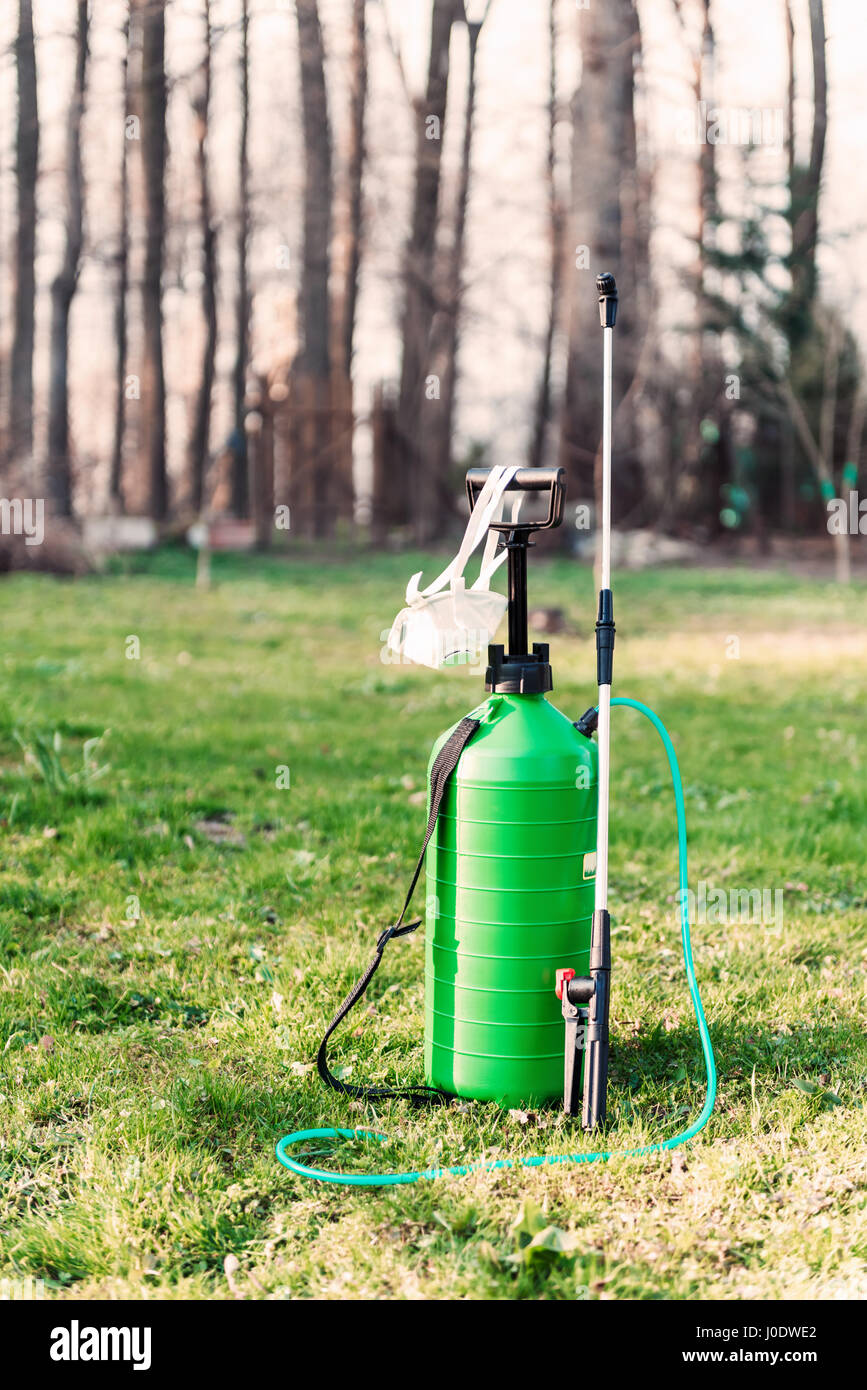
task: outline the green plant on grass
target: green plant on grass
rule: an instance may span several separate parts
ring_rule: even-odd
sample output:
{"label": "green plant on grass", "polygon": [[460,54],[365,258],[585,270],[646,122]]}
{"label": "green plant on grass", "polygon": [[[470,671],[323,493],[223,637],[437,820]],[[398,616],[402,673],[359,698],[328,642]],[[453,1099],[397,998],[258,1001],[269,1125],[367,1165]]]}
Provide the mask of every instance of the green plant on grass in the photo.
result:
{"label": "green plant on grass", "polygon": [[39,777],[52,794],[60,796],[71,791],[89,791],[109,772],[109,764],[98,762],[97,757],[108,734],[108,729],[98,736],[85,739],[82,745],[80,765],[68,767],[62,756],[63,740],[59,729],[49,733],[38,730],[22,730],[16,728],[12,734],[24,754],[25,768],[35,776]]}

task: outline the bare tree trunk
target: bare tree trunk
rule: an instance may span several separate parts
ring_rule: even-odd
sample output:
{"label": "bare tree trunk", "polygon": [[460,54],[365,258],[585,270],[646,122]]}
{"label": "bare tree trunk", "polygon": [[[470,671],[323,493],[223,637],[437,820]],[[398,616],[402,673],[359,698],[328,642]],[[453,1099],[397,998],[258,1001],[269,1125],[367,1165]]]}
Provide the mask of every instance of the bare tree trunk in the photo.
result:
{"label": "bare tree trunk", "polygon": [[635,489],[638,466],[634,453],[635,389],[626,397],[631,384],[638,381],[639,350],[644,326],[636,297],[640,268],[646,261],[646,249],[639,244],[645,223],[636,204],[639,196],[634,105],[635,58],[640,52],[640,35],[633,0],[611,0],[579,12],[582,55],[582,78],[572,102],[572,196],[569,243],[574,258],[570,288],[569,349],[561,428],[560,461],[571,477],[570,494],[578,501],[587,502],[598,493],[596,462],[601,429],[601,339],[593,277],[601,271],[613,270],[630,296],[618,321],[618,349],[615,355],[615,398],[621,402],[618,419],[621,486],[618,500],[631,504],[630,487]]}
{"label": "bare tree trunk", "polygon": [[[784,0],[784,15],[787,62],[785,147],[787,170],[787,181],[790,203],[794,185],[795,157],[795,78],[794,55],[794,25],[791,0]],[[781,520],[784,531],[792,531],[795,526],[796,502],[796,458],[795,435],[790,414],[786,413],[783,419],[783,435],[780,454],[781,492]]]}
{"label": "bare tree trunk", "polygon": [[795,441],[791,418],[786,415],[781,418],[782,437],[780,448],[781,478],[781,520],[784,531],[794,531],[796,520],[796,483],[795,460]]}
{"label": "bare tree trunk", "polygon": [[859,361],[859,375],[852,402],[847,434],[846,451],[842,473],[840,494],[850,507],[852,499],[851,495],[855,488],[861,467],[863,434],[867,409],[867,378]]}
{"label": "bare tree trunk", "polygon": [[18,93],[16,148],[17,220],[14,272],[14,332],[11,356],[10,387],[10,452],[12,456],[31,453],[33,444],[33,357],[35,326],[35,289],[36,189],[38,168],[39,138],[36,65],[31,0],[18,0],[18,31],[15,45]]}
{"label": "bare tree trunk", "polygon": [[202,510],[209,450],[211,411],[217,338],[216,239],[212,216],[208,155],[208,139],[211,93],[211,60],[212,38],[210,0],[203,0],[204,50],[201,72],[201,84],[193,103],[196,119],[196,161],[199,183],[200,221],[202,244],[202,307],[206,331],[200,383],[196,401],[193,428],[189,446],[189,465],[192,507],[197,514]]}
{"label": "bare tree trunk", "polygon": [[862,369],[859,375],[851,410],[847,438],[845,462],[851,473],[853,480],[857,481],[860,470],[864,427],[867,414],[867,380]]}
{"label": "bare tree trunk", "polygon": [[[835,429],[838,395],[838,384],[841,354],[844,342],[844,331],[837,316],[830,316],[826,333],[822,396],[820,411],[819,438],[819,449],[826,462],[828,474],[833,486]],[[847,585],[851,579],[850,539],[847,531],[834,537],[837,581]]]}
{"label": "bare tree trunk", "polygon": [[830,316],[827,324],[823,370],[823,384],[820,414],[819,447],[827,463],[829,472],[833,477],[834,467],[834,442],[840,357],[843,346],[843,336],[842,326],[836,316]]}
{"label": "bare tree trunk", "polygon": [[251,515],[254,523],[256,548],[264,552],[270,548],[274,529],[275,500],[274,487],[274,459],[275,421],[273,405],[269,398],[267,379],[261,378],[257,386],[258,410],[247,415],[251,509]]}
{"label": "bare tree trunk", "polygon": [[89,30],[89,0],[78,0],[75,41],[76,55],[73,93],[67,110],[66,185],[67,206],[65,247],[62,265],[52,284],[51,297],[52,303],[48,440],[48,489],[54,510],[59,516],[72,515],[72,476],[69,445],[68,352],[70,308],[77,286],[83,241],[83,210],[84,196],[81,149],[81,125],[85,105]]}
{"label": "bare tree trunk", "polygon": [[302,456],[293,459],[293,491],[299,483],[307,500],[303,508],[314,536],[322,536],[328,531],[331,519],[330,386],[330,311],[329,282],[332,205],[332,156],[325,73],[325,57],[317,0],[296,0],[305,163],[302,266],[299,296],[299,322],[302,344],[291,369],[296,382],[306,378],[310,393],[302,395],[312,413],[311,430]]}
{"label": "bare tree trunk", "polygon": [[[673,520],[684,503],[695,517],[709,517],[711,532],[721,533],[719,490],[730,472],[731,452],[728,429],[718,418],[719,433],[715,458],[706,466],[701,428],[704,418],[715,415],[719,418],[723,376],[715,309],[708,285],[708,271],[715,239],[718,216],[716,146],[701,129],[698,158],[697,225],[695,240],[695,261],[690,277],[695,307],[695,322],[689,366],[689,406],[685,414],[685,430],[679,451],[683,458],[677,471],[675,495],[668,500]],[[672,0],[692,64],[692,88],[697,123],[702,123],[715,103],[715,43],[710,0],[699,0],[695,8],[699,22],[697,32],[691,35],[686,11],[681,0]]]}
{"label": "bare tree trunk", "polygon": [[232,439],[232,510],[237,517],[247,517],[249,509],[249,490],[245,409],[246,380],[248,367],[251,306],[248,273],[248,257],[250,226],[248,136],[249,126],[249,11],[248,0],[241,0],[240,60],[239,64],[241,108],[238,154],[238,217],[237,238],[236,353],[232,376],[234,399],[234,427]]}
{"label": "bare tree trunk", "polygon": [[[698,466],[695,488],[699,517],[708,516],[711,534],[718,537],[724,531],[721,520],[722,488],[730,480],[733,455],[729,421],[722,419],[723,366],[718,328],[718,313],[709,289],[708,272],[716,240],[719,215],[716,146],[708,139],[704,139],[699,150],[699,199],[698,284],[697,291],[699,315],[698,354],[698,375],[694,397],[697,408],[694,424]],[[716,94],[716,41],[711,19],[711,0],[702,0],[702,28],[699,67],[700,97],[710,109]],[[702,468],[701,422],[709,416],[717,426],[716,457],[709,471]],[[708,471],[713,482],[710,490],[701,486],[701,478]],[[768,543],[760,537],[763,550]]]}
{"label": "bare tree trunk", "polygon": [[347,160],[348,214],[344,279],[341,300],[342,319],[340,337],[343,372],[351,378],[354,336],[363,240],[363,175],[365,160],[365,116],[367,93],[367,63],[366,0],[353,0],[352,17],[352,46],[350,62],[350,99],[349,144]]}
{"label": "bare tree trunk", "polygon": [[423,475],[420,446],[422,405],[425,391],[430,334],[435,310],[434,272],[443,134],[449,78],[449,47],[452,24],[463,15],[461,0],[433,0],[427,86],[424,98],[415,104],[416,132],[416,163],[410,234],[405,253],[404,274],[404,303],[401,328],[402,360],[397,415],[397,427],[404,463],[392,486],[393,519],[401,523],[426,517],[434,506],[432,482]]}
{"label": "bare tree trunk", "polygon": [[331,140],[324,66],[325,58],[317,0],[297,0],[302,110],[305,156],[303,251],[300,293],[300,321],[302,340],[298,361],[303,370],[327,378],[330,368],[329,335],[329,285],[332,191]]}
{"label": "bare tree trunk", "polygon": [[784,0],[785,33],[787,60],[786,115],[785,143],[789,191],[793,187],[795,132],[794,121],[795,99],[794,42],[794,22],[792,12],[791,0]]}
{"label": "bare tree trunk", "polygon": [[[814,355],[817,282],[816,257],[819,232],[819,207],[828,117],[824,8],[822,0],[809,0],[813,102],[809,163],[805,166],[796,164],[793,129],[788,132],[789,220],[791,240],[789,264],[791,281],[789,293],[783,308],[783,325],[789,348],[788,379],[782,392],[802,448],[821,481],[826,496],[833,496],[833,461],[826,458],[829,429],[833,435],[833,412],[829,413],[829,370],[835,378],[837,367],[828,354],[833,345],[825,335],[825,375],[822,398],[818,403],[818,445],[815,440],[805,408],[809,397],[816,406]],[[790,121],[795,102],[794,37],[791,7],[787,4],[788,99]],[[849,581],[848,536],[834,534],[837,574],[841,583]]]}
{"label": "bare tree trunk", "polygon": [[[476,53],[482,22],[469,25],[469,65],[461,160],[452,239],[447,256],[440,299],[430,331],[429,372],[437,376],[440,384],[440,403],[422,433],[420,448],[423,473],[433,505],[418,508],[415,531],[417,541],[422,544],[439,536],[448,512],[445,503],[452,458],[452,444],[465,248],[466,221],[469,199],[476,91]],[[484,18],[490,8],[490,0]]]}
{"label": "bare tree trunk", "polygon": [[364,172],[366,161],[365,125],[367,96],[367,45],[366,0],[352,0],[351,30],[352,40],[349,61],[349,103],[344,182],[336,201],[340,223],[335,243],[341,247],[340,264],[335,276],[337,291],[332,297],[332,409],[330,450],[332,486],[332,511],[335,519],[351,528],[355,520],[355,493],[353,459],[355,419],[352,371],[361,264],[364,246]]}
{"label": "bare tree trunk", "polygon": [[117,511],[123,513],[125,506],[123,491],[123,452],[126,416],[125,405],[126,397],[127,319],[127,298],[129,278],[129,207],[128,138],[127,123],[129,118],[130,94],[129,77],[130,15],[128,10],[122,32],[124,44],[122,71],[122,88],[124,99],[124,131],[120,164],[118,249],[116,257],[117,277],[114,312],[115,372],[114,426],[109,491],[111,503]]}
{"label": "bare tree trunk", "polygon": [[[815,440],[805,413],[788,379],[784,378],[781,383],[783,398],[802,446],[820,481],[823,496],[834,497],[833,473],[826,456]],[[840,584],[848,584],[850,580],[849,535],[835,531],[832,536],[835,556],[835,577]]]}
{"label": "bare tree trunk", "polygon": [[557,39],[556,22],[557,0],[549,0],[548,24],[549,48],[548,132],[546,170],[550,248],[549,293],[548,314],[543,346],[542,368],[534,406],[533,421],[527,466],[540,468],[544,463],[551,408],[552,353],[561,292],[563,245],[563,211],[557,189],[556,170],[557,80]]}
{"label": "bare tree trunk", "polygon": [[163,323],[161,290],[165,232],[166,94],[165,61],[165,0],[135,0],[141,21],[142,45],[141,141],[145,199],[145,258],[142,288],[144,347],[141,398],[149,488],[149,507],[154,520],[164,520],[168,513],[165,417],[166,394],[163,351]]}
{"label": "bare tree trunk", "polygon": [[792,347],[798,347],[808,332],[817,283],[816,259],[819,231],[819,206],[828,117],[826,60],[825,53],[826,36],[823,0],[809,0],[809,10],[813,79],[813,115],[809,162],[806,168],[800,168],[791,161],[789,219],[791,231],[791,292],[789,310],[789,340]]}

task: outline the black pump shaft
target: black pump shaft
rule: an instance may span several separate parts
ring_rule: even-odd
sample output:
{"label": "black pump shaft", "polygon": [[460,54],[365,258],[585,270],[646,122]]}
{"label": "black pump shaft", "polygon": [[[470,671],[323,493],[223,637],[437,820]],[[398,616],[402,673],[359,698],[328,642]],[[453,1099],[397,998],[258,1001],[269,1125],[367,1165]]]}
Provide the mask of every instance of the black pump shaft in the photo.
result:
{"label": "black pump shaft", "polygon": [[[548,493],[547,513],[543,521],[503,521],[491,522],[489,529],[500,532],[508,552],[508,611],[509,657],[528,657],[527,551],[533,532],[551,529],[561,525],[565,494],[565,468],[518,468],[505,491],[512,492]],[[468,470],[466,477],[467,495],[471,512],[489,474],[488,469],[475,468]]]}
{"label": "black pump shaft", "polygon": [[525,655],[528,651],[528,602],[527,579],[527,551],[529,536],[527,531],[516,530],[510,533],[506,541],[508,552],[508,626],[510,655]]}

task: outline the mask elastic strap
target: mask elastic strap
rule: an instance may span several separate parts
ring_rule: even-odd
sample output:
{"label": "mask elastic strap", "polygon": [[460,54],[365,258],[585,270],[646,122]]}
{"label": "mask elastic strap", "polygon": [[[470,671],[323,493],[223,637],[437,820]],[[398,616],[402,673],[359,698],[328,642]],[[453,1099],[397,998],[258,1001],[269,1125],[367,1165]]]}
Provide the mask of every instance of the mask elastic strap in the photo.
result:
{"label": "mask elastic strap", "polygon": [[[491,577],[497,571],[507,558],[508,551],[504,548],[497,554],[497,547],[500,537],[500,533],[493,531],[489,531],[479,576],[472,586],[472,591],[485,591],[489,589]],[[516,523],[519,515],[524,494],[519,492],[513,499],[510,520],[512,524]],[[505,504],[505,493],[503,499]]]}
{"label": "mask elastic strap", "polygon": [[[518,467],[510,465],[492,469],[488,479],[471,514],[471,520],[479,516],[478,528],[471,545],[467,546],[467,535],[455,560],[455,570],[451,577],[451,585],[454,590],[456,580],[462,577],[471,554],[475,550],[483,536],[487,535],[487,541],[481,569],[489,564],[493,548],[491,544],[492,535],[496,546],[496,535],[488,530],[491,523],[497,518],[506,490],[518,471]],[[484,502],[485,491],[490,482],[490,493],[486,503]]]}
{"label": "mask elastic strap", "polygon": [[447,568],[430,584],[423,589],[419,589],[421,571],[411,577],[406,592],[406,603],[411,606],[420,599],[430,597],[439,591],[455,578],[462,575],[470,557],[481,542],[496,511],[506,487],[517,471],[516,467],[497,466],[491,470],[470,516],[466,530],[457,554]]}

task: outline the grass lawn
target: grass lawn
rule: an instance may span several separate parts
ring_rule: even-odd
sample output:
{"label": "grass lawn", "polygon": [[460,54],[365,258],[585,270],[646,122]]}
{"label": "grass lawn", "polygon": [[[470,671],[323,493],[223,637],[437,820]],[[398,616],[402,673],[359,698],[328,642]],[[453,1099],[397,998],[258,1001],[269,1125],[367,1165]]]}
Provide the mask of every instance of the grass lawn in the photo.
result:
{"label": "grass lawn", "polygon": [[[277,1166],[273,1144],[287,1130],[320,1124],[381,1125],[392,1138],[385,1151],[333,1155],[333,1164],[417,1166],[585,1147],[555,1109],[524,1115],[477,1103],[424,1112],[397,1101],[374,1108],[324,1091],[312,1065],[320,1032],[400,904],[423,830],[425,761],[435,735],[481,700],[478,675],[383,665],[380,644],[414,568],[433,574],[436,558],[369,555],[339,563],[216,558],[212,592],[196,592],[189,556],[168,550],[131,573],[72,582],[18,575],[0,585],[0,1278],[41,1277],[51,1297],[190,1298],[853,1298],[865,1295],[867,850],[867,589],[736,570],[625,575],[617,580],[617,692],[645,699],[672,730],[686,785],[692,886],[782,893],[782,910],[761,923],[708,921],[694,926],[694,955],[721,1073],[717,1112],[703,1136],[677,1153],[591,1166],[478,1174],[377,1193],[306,1184]],[[614,928],[612,1146],[625,1147],[677,1132],[702,1107],[703,1072],[675,926],[676,852],[673,806],[663,752],[651,728],[631,711],[614,711],[612,898]],[[335,1040],[332,1058],[358,1080],[421,1080],[422,934],[393,944],[364,1005]],[[533,600],[567,608],[574,628],[552,640],[556,703],[575,719],[593,700],[591,572],[557,561],[534,566]],[[520,1250],[521,1216],[562,1230],[562,1254]]]}

